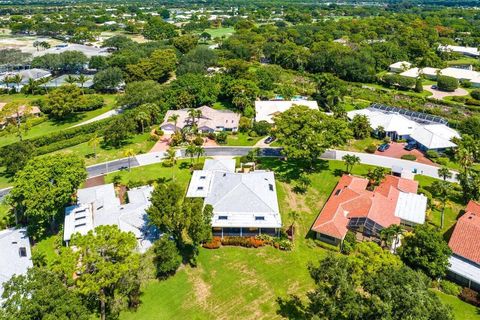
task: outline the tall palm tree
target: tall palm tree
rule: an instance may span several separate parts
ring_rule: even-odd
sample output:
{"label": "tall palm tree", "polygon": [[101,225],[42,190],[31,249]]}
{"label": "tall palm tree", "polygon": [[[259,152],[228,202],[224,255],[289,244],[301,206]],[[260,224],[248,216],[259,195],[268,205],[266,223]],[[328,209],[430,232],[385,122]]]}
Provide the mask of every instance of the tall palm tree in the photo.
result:
{"label": "tall palm tree", "polygon": [[172,164],[176,164],[177,160],[176,154],[176,150],[174,148],[170,147],[167,151],[166,156],[166,160],[171,162]]}
{"label": "tall palm tree", "polygon": [[12,77],[12,81],[16,86],[16,91],[19,92],[19,86],[22,81],[22,76],[20,74],[16,74]]}
{"label": "tall palm tree", "polygon": [[9,89],[9,85],[14,82],[11,80],[13,80],[11,76],[5,76],[3,80],[3,81],[8,89]]}
{"label": "tall palm tree", "polygon": [[128,149],[124,151],[124,156],[128,158],[128,167],[130,173],[131,170],[131,158],[135,156],[135,153],[133,149]]}
{"label": "tall palm tree", "polygon": [[179,115],[177,114],[172,114],[168,119],[169,122],[173,122],[174,124],[174,128],[175,128],[174,130],[176,133],[177,129],[177,124],[179,117]]}
{"label": "tall palm tree", "polygon": [[446,167],[440,167],[442,168],[438,169],[438,174],[445,182],[448,179],[452,178],[452,174],[448,168]]}
{"label": "tall palm tree", "polygon": [[145,112],[144,111],[140,111],[135,115],[135,119],[141,126],[141,132],[144,133],[145,124],[149,124],[151,119],[149,115]]}
{"label": "tall palm tree", "polygon": [[456,152],[455,156],[458,162],[463,170],[461,170],[465,173],[468,173],[470,168],[473,164],[474,160],[473,154],[468,150],[464,148],[458,148]]}
{"label": "tall palm tree", "polygon": [[69,84],[74,84],[78,81],[77,77],[76,77],[72,75],[67,75],[66,79],[65,77],[65,82]]}
{"label": "tall palm tree", "polygon": [[292,239],[294,236],[294,230],[296,223],[299,219],[300,218],[300,214],[296,211],[290,211],[288,214],[288,215],[291,220],[291,227],[290,225],[292,232]]}
{"label": "tall palm tree", "polygon": [[88,80],[88,79],[85,75],[81,74],[76,78],[76,79],[78,83],[79,83],[82,90],[82,94],[83,92],[84,85]]}
{"label": "tall palm tree", "polygon": [[27,84],[24,86],[25,88],[26,93],[33,94],[36,90],[38,88],[39,84],[38,82],[31,78],[29,78]]}
{"label": "tall palm tree", "polygon": [[360,163],[360,159],[358,156],[354,155],[347,154],[342,157],[342,160],[344,160],[346,165],[346,170],[348,174],[350,174],[356,164]]}
{"label": "tall palm tree", "polygon": [[195,146],[195,154],[197,158],[197,163],[199,162],[199,158],[206,153],[205,152],[205,151],[203,147],[201,146]]}
{"label": "tall palm tree", "polygon": [[436,180],[432,185],[432,189],[439,195],[442,200],[441,222],[441,229],[443,229],[444,225],[444,216],[446,207],[446,203],[452,189],[452,187],[450,183],[446,181],[440,181]]}
{"label": "tall palm tree", "polygon": [[94,153],[94,157],[95,159],[97,158],[97,154],[96,150],[100,143],[100,137],[96,136],[98,135],[96,134],[89,140],[88,145],[93,148]]}
{"label": "tall palm tree", "polygon": [[185,150],[185,154],[190,157],[191,163],[193,163],[193,159],[196,154],[197,150],[196,151],[196,146],[192,144],[190,144]]}

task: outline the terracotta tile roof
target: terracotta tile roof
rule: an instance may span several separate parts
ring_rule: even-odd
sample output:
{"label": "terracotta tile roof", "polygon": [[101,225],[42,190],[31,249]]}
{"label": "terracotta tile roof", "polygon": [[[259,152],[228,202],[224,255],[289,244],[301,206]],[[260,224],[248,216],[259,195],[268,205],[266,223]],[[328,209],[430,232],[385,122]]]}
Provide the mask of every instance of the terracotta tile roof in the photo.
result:
{"label": "terracotta tile roof", "polygon": [[324,234],[341,239],[345,236],[348,230],[347,227],[349,218],[358,217],[366,217],[384,227],[400,223],[401,219],[395,215],[395,212],[400,192],[412,193],[416,193],[418,188],[418,182],[393,176],[387,176],[384,180],[373,192],[366,190],[368,183],[367,179],[347,175],[343,175],[339,182],[330,196],[327,202],[313,225],[312,230]]}
{"label": "terracotta tile roof", "polygon": [[480,204],[473,201],[470,201],[466,208],[465,213],[462,217],[459,218],[453,232],[449,242],[450,247],[454,253],[476,263],[480,264]]}

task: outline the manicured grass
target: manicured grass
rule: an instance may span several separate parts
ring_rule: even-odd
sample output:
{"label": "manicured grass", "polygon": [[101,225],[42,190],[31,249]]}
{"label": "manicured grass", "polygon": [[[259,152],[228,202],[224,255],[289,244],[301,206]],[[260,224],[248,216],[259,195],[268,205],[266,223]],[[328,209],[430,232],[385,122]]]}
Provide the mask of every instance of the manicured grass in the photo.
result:
{"label": "manicured grass", "polygon": [[[29,139],[65,129],[69,128],[75,125],[100,115],[114,108],[115,104],[116,95],[107,95],[103,95],[105,102],[105,106],[99,109],[77,114],[63,121],[47,120],[31,128],[24,137],[25,139]],[[28,96],[21,94],[16,94],[12,95],[0,95],[0,102],[18,101],[20,103],[28,103],[40,97],[41,96]],[[9,134],[0,137],[0,147],[18,141],[18,137],[14,134]]]}
{"label": "manicured grass", "polygon": [[100,145],[96,150],[97,156],[95,159],[93,148],[88,142],[54,152],[57,154],[70,154],[72,153],[84,158],[87,166],[97,163],[101,163],[112,160],[125,157],[124,153],[126,150],[131,149],[137,154],[149,152],[155,143],[155,141],[151,140],[149,133],[135,135],[119,148],[108,147]]}
{"label": "manicured grass", "polygon": [[[161,319],[176,319],[180,316],[186,319],[216,319],[221,318],[240,319],[253,317],[263,319],[278,319],[276,298],[296,294],[302,295],[314,286],[307,269],[308,262],[315,263],[328,252],[319,247],[309,232],[311,225],[340,177],[340,171],[344,169],[344,164],[340,161],[321,161],[309,176],[312,182],[305,194],[294,193],[292,189],[292,182],[299,174],[298,164],[283,162],[277,159],[263,158],[260,164],[261,169],[270,169],[275,171],[277,180],[276,184],[283,224],[287,227],[291,222],[287,213],[293,210],[299,211],[301,216],[297,224],[296,234],[293,251],[285,252],[269,247],[257,249],[249,249],[237,247],[223,247],[217,250],[200,249],[197,268],[184,267],[174,276],[164,281],[155,281],[146,286],[142,299],[142,303],[136,313],[123,313],[120,319],[150,319],[161,315]],[[368,166],[359,165],[354,168],[354,173],[363,174],[367,172]]]}
{"label": "manicured grass", "polygon": [[366,152],[366,148],[372,144],[374,144],[377,146],[381,144],[382,142],[383,141],[372,137],[367,137],[367,138],[359,140],[351,140],[348,145],[342,147],[346,150],[348,151],[361,152]]}
{"label": "manicured grass", "polygon": [[[465,205],[460,198],[456,195],[452,195],[447,201],[445,209],[444,220],[444,226],[441,231],[447,241],[451,234],[452,229]],[[427,219],[430,223],[439,228],[440,228],[441,224],[441,212],[444,205],[438,200],[434,199],[427,213],[428,214]],[[430,192],[432,192],[431,186],[435,179],[433,178],[421,175],[416,175],[415,180],[419,181],[419,186],[425,189]],[[435,196],[434,191],[432,196]]]}
{"label": "manicured grass", "polygon": [[[120,176],[122,183],[126,184],[130,181],[141,182],[145,184],[153,180],[164,178],[168,181],[174,180],[185,188],[186,190],[191,177],[190,164],[190,160],[179,160],[175,166],[171,167],[166,167],[161,163],[154,164],[142,167],[132,168],[131,171],[126,170],[111,173],[106,176],[106,183],[111,183],[116,175]],[[200,163],[202,163],[204,159],[200,158]]]}
{"label": "manicured grass", "polygon": [[55,259],[57,255],[57,252],[56,252],[58,244],[61,240],[60,237],[63,237],[62,233],[53,236],[51,236],[42,240],[35,244],[32,248],[32,254],[37,254],[43,256],[48,265],[50,265]]}
{"label": "manicured grass", "polygon": [[213,39],[217,37],[221,38],[221,37],[225,36],[226,37],[231,36],[235,31],[233,27],[222,27],[218,28],[209,28],[204,30],[204,32],[206,32],[210,34],[212,38]]}
{"label": "manicured grass", "polygon": [[262,137],[251,137],[244,133],[238,133],[234,135],[232,134],[228,135],[226,145],[229,146],[252,146],[256,144],[261,138]]}
{"label": "manicured grass", "polygon": [[455,319],[462,320],[476,320],[480,319],[480,309],[461,300],[457,297],[450,295],[444,293],[437,290],[434,290],[438,297],[446,304],[452,307],[452,310],[455,316]]}

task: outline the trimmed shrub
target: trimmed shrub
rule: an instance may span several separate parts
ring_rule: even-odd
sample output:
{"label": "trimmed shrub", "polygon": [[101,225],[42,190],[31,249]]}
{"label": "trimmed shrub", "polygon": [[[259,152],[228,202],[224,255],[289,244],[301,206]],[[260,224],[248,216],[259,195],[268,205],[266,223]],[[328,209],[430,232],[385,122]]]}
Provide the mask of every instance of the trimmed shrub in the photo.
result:
{"label": "trimmed shrub", "polygon": [[437,81],[437,85],[439,89],[444,91],[451,92],[455,91],[459,86],[459,82],[456,78],[445,76],[439,75]]}
{"label": "trimmed shrub", "polygon": [[218,237],[214,237],[208,242],[203,244],[203,247],[207,249],[216,249],[220,248],[221,244],[221,239]]}
{"label": "trimmed shrub", "polygon": [[375,153],[376,149],[377,151],[377,146],[374,144],[372,144],[368,146],[365,150],[367,153],[371,153],[371,154]]}
{"label": "trimmed shrub", "polygon": [[429,150],[425,152],[426,156],[430,159],[437,159],[439,156],[438,152],[434,150]]}
{"label": "trimmed shrub", "polygon": [[203,138],[199,136],[198,136],[192,141],[194,145],[198,146],[202,146],[204,142]]}
{"label": "trimmed shrub", "polygon": [[470,93],[471,97],[477,100],[480,100],[480,89],[475,89],[477,90],[474,90]]}
{"label": "trimmed shrub", "polygon": [[457,296],[461,293],[462,289],[460,286],[450,281],[445,280],[441,280],[440,283],[440,287],[443,292],[450,295]]}
{"label": "trimmed shrub", "polygon": [[409,154],[404,154],[406,155],[402,155],[401,158],[402,159],[412,161],[416,161],[416,159],[417,159],[415,155]]}

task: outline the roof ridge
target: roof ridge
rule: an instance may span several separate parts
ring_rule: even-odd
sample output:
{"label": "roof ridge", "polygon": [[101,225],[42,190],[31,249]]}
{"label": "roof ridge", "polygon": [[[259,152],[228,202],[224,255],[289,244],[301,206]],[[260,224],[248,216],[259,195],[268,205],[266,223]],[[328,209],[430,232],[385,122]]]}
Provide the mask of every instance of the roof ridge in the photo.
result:
{"label": "roof ridge", "polygon": [[[256,197],[268,207],[273,211],[275,212],[275,208],[273,208],[265,201],[259,196],[258,196],[256,192],[249,187],[244,181],[243,177],[245,176],[242,173],[241,179],[241,183],[247,188],[251,191],[251,193],[255,195],[255,197]],[[276,188],[273,188],[275,189],[271,192],[276,191]],[[273,185],[275,182],[272,183],[272,184]]]}

